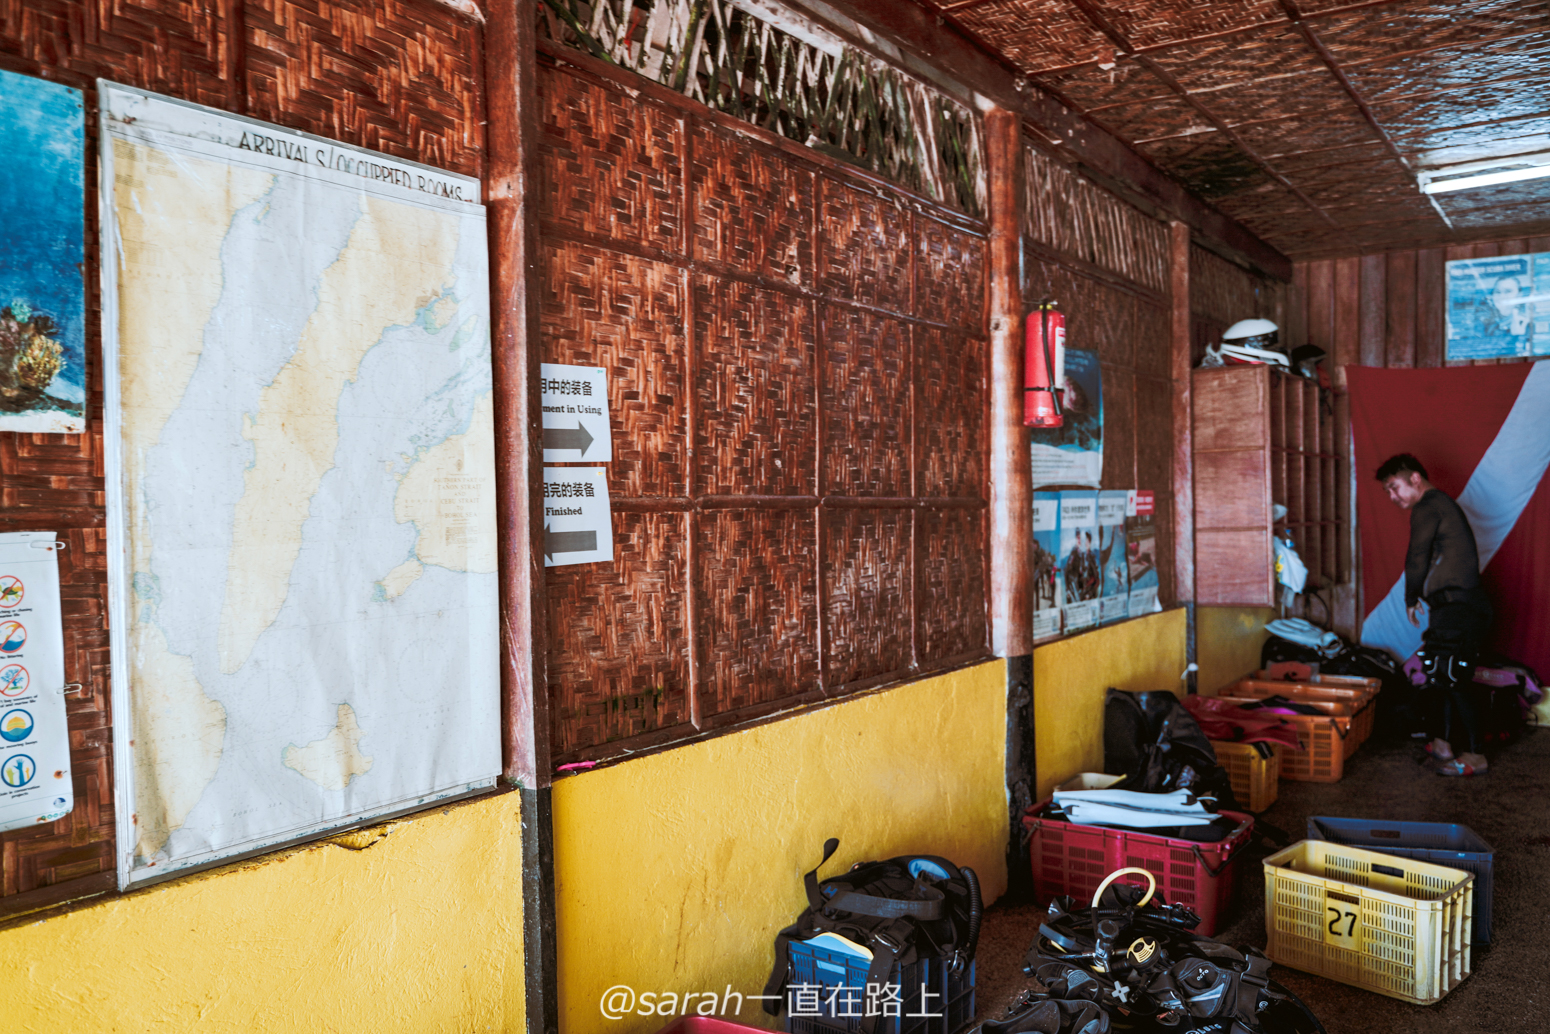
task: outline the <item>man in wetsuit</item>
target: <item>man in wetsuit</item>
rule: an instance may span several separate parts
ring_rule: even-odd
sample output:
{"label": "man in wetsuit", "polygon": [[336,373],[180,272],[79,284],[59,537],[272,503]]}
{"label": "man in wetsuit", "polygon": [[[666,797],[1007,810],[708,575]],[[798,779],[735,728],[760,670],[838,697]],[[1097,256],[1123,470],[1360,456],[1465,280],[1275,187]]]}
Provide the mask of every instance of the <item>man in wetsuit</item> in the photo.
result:
{"label": "man in wetsuit", "polygon": [[[1433,738],[1427,748],[1442,775],[1471,775],[1486,770],[1486,759],[1479,754],[1476,696],[1471,687],[1476,662],[1492,619],[1492,608],[1481,585],[1477,547],[1469,522],[1457,503],[1430,483],[1424,466],[1411,454],[1399,454],[1385,461],[1375,473],[1393,504],[1410,511],[1410,536],[1405,567],[1405,603],[1411,624],[1420,625],[1419,607],[1424,600],[1430,618],[1419,653],[1428,679],[1421,691]],[[1455,756],[1454,745],[1463,749]]]}

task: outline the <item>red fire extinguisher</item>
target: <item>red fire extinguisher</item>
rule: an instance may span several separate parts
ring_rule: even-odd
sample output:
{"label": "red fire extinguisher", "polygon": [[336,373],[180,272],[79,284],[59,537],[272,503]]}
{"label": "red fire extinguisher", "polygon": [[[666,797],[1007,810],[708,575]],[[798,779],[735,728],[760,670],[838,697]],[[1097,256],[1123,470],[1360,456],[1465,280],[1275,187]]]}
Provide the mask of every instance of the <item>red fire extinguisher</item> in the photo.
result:
{"label": "red fire extinguisher", "polygon": [[1025,330],[1025,386],[1024,425],[1028,427],[1057,428],[1063,425],[1062,399],[1064,382],[1065,320],[1053,302],[1043,302],[1027,315]]}

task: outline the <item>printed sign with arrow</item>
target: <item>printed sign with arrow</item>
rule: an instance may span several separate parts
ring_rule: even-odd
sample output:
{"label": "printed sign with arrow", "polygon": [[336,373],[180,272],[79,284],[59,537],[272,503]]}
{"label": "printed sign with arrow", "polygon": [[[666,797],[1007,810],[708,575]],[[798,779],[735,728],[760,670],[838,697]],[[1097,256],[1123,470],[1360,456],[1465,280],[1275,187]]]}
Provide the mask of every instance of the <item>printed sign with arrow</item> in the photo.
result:
{"label": "printed sign with arrow", "polygon": [[543,471],[544,483],[544,565],[550,567],[612,561],[613,551],[610,501],[605,467],[545,467]]}
{"label": "printed sign with arrow", "polygon": [[606,370],[602,368],[543,363],[541,367],[541,391],[545,462],[610,462],[612,458]]}
{"label": "printed sign with arrow", "polygon": [[545,535],[544,554],[547,560],[552,560],[555,554],[582,552],[594,552],[597,548],[597,535],[596,530],[556,532],[549,525],[545,525]]}
{"label": "printed sign with arrow", "polygon": [[585,458],[588,449],[595,440],[586,427],[578,422],[576,428],[572,430],[556,427],[544,426],[544,445],[546,460],[549,454],[575,450],[579,458]]}

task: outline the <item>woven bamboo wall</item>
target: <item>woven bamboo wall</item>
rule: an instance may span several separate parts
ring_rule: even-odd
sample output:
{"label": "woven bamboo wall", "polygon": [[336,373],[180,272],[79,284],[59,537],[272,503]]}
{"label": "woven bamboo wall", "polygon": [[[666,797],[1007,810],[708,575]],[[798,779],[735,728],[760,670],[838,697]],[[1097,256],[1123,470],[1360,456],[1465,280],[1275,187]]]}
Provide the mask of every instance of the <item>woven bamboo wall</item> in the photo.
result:
{"label": "woven bamboo wall", "polygon": [[542,327],[544,360],[607,367],[615,452],[609,471],[617,561],[549,569],[549,667],[555,758],[560,763],[610,756],[987,655],[987,640],[985,228],[982,224],[585,57],[545,44],[540,67],[543,216]]}
{"label": "woven bamboo wall", "polygon": [[76,803],[73,813],[48,827],[0,836],[0,916],[114,887],[114,819],[105,559],[100,311],[95,186],[96,101],[94,79],[107,78],[476,176],[483,170],[481,34],[476,24],[430,0],[320,0],[300,4],[276,0],[133,0],[111,4],[70,0],[0,0],[0,68],[64,83],[86,91],[88,164],[81,198],[87,221],[87,433],[79,436],[0,434],[0,531],[55,530],[70,546],[60,555],[67,679],[83,684],[83,693],[67,697]]}
{"label": "woven bamboo wall", "polygon": [[[1097,351],[1103,375],[1103,489],[1153,489],[1156,500],[1159,543],[1173,542],[1172,454],[1174,385],[1171,378],[1167,227],[1030,147],[1025,149],[1024,302],[1030,306],[1047,297],[1057,301],[1067,320],[1067,347]],[[1174,557],[1169,549],[1158,550],[1159,597],[1167,606],[1174,600]]]}

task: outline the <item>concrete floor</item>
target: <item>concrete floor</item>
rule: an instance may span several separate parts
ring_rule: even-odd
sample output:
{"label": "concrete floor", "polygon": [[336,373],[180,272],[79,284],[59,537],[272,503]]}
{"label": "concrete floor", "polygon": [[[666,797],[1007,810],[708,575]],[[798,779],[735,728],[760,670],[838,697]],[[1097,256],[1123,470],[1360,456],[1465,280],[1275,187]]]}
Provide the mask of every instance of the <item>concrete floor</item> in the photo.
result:
{"label": "concrete floor", "polygon": [[[1463,779],[1441,778],[1421,768],[1409,743],[1371,741],[1346,763],[1346,778],[1335,784],[1281,782],[1279,801],[1260,818],[1300,839],[1310,814],[1466,824],[1494,848],[1494,925],[1492,946],[1474,949],[1473,974],[1438,1004],[1424,1008],[1277,965],[1273,975],[1302,998],[1332,1034],[1434,1034],[1545,1034],[1550,1031],[1550,731],[1541,731],[1490,755],[1492,767],[1486,775]],[[1044,909],[1031,903],[1002,902],[987,911],[977,956],[978,1021],[1003,1017],[1008,1002],[1031,983],[1020,968]],[[1270,850],[1256,843],[1239,860],[1239,884],[1229,922],[1216,938],[1230,944],[1265,947],[1262,860]]]}

